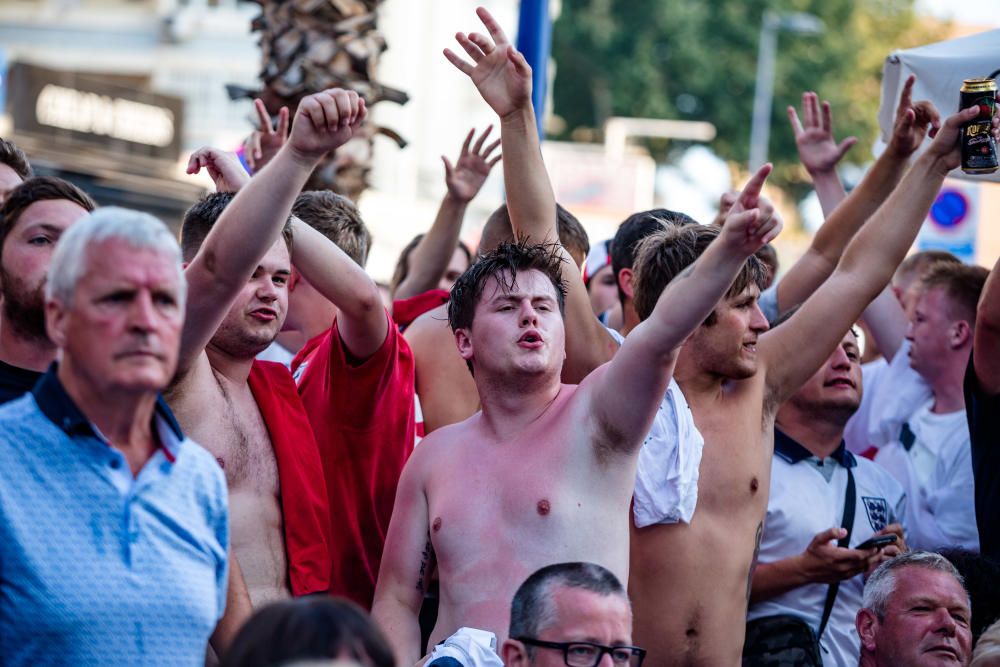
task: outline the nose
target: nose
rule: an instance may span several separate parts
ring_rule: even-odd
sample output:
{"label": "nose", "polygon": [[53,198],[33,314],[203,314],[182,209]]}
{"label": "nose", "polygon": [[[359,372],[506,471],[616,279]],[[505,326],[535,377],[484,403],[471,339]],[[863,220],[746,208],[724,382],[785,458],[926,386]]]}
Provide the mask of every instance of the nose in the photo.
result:
{"label": "nose", "polygon": [[758,304],[754,301],[753,310],[751,316],[750,328],[758,334],[765,332],[771,327]]}
{"label": "nose", "polygon": [[129,324],[132,329],[139,332],[151,332],[155,327],[156,313],[151,294],[145,291],[140,291],[134,300],[129,311]]}
{"label": "nose", "polygon": [[957,629],[957,624],[948,609],[942,607],[935,610],[937,629],[937,631],[946,636],[955,636]]}
{"label": "nose", "polygon": [[536,325],[538,319],[536,311],[529,300],[527,298],[522,302],[520,316],[520,322],[523,327]]}
{"label": "nose", "polygon": [[914,324],[912,320],[908,320],[904,336],[908,340],[913,341],[913,332]]}
{"label": "nose", "polygon": [[846,350],[842,346],[838,346],[832,355],[831,364],[833,369],[850,369],[851,363]]}
{"label": "nose", "polygon": [[278,288],[274,283],[270,276],[263,276],[258,282],[257,288],[255,292],[256,297],[262,301],[269,302],[277,301],[278,295]]}

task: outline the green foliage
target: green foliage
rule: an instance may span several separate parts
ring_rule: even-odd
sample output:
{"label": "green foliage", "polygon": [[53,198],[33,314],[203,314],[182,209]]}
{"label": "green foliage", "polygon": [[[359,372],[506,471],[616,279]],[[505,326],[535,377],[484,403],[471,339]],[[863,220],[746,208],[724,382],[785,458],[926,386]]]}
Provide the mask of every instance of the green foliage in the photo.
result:
{"label": "green foliage", "polygon": [[787,105],[800,106],[802,92],[812,90],[832,103],[837,140],[852,134],[861,139],[845,159],[860,163],[870,160],[870,148],[876,136],[882,62],[890,51],[942,39],[941,25],[918,22],[913,11],[914,0],[562,0],[562,13],[553,30],[553,55],[557,65],[554,112],[566,121],[564,139],[580,128],[601,128],[608,117],[615,115],[709,121],[717,126],[718,135],[711,147],[725,159],[745,164],[747,160],[761,18],[765,7],[777,12],[807,12],[822,18],[827,29],[821,36],[779,32],[769,157],[776,165],[775,181],[800,196],[806,189],[808,177],[798,165],[797,153],[786,113]]}

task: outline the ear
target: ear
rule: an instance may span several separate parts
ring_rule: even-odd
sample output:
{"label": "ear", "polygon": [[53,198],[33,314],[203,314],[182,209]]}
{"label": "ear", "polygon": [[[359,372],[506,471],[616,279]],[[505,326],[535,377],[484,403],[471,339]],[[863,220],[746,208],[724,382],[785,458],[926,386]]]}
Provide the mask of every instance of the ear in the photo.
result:
{"label": "ear", "polygon": [[288,290],[289,294],[295,291],[297,285],[301,278],[301,274],[298,272],[294,266],[292,266],[290,278],[288,284]]}
{"label": "ear", "polygon": [[54,299],[46,300],[45,308],[46,326],[47,333],[51,341],[59,348],[63,348],[67,339],[65,328],[68,311],[59,302]]}
{"label": "ear", "polygon": [[862,652],[873,652],[876,647],[876,635],[878,627],[878,619],[871,609],[863,608],[857,612],[855,623],[857,631],[861,641]]}
{"label": "ear", "polygon": [[634,273],[632,269],[628,268],[624,268],[620,270],[617,278],[619,287],[629,300],[634,300],[633,279]]}
{"label": "ear", "polygon": [[954,350],[972,343],[973,332],[972,328],[968,322],[964,320],[957,320],[952,326],[950,342]]}
{"label": "ear", "polygon": [[455,330],[454,334],[457,347],[460,355],[465,360],[470,362],[474,354],[470,331],[464,328],[460,328]]}
{"label": "ear", "polygon": [[521,667],[531,664],[525,646],[521,642],[513,639],[506,639],[501,646],[500,655],[506,667]]}
{"label": "ear", "polygon": [[186,261],[182,263],[182,270],[186,270],[189,266],[190,264],[191,263]]}

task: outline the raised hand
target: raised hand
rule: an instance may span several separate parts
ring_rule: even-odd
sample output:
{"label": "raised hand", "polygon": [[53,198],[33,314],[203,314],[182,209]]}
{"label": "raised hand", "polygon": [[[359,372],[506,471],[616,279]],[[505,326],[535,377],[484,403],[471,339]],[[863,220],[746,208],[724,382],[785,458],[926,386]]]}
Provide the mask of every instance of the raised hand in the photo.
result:
{"label": "raised hand", "polygon": [[892,134],[888,144],[889,150],[893,151],[902,158],[906,159],[916,151],[927,136],[934,137],[941,126],[940,114],[930,101],[924,100],[916,102],[912,102],[912,91],[915,81],[915,75],[911,74],[904,83],[896,113]]}
{"label": "raised hand", "polygon": [[474,33],[457,33],[455,38],[472,60],[473,64],[468,63],[449,49],[444,49],[444,55],[455,67],[470,77],[484,99],[501,119],[514,112],[530,106],[532,88],[531,69],[524,57],[510,42],[492,15],[485,8],[479,7],[476,12],[489,33],[489,37]]}
{"label": "raised hand", "polygon": [[323,155],[340,147],[358,134],[367,114],[364,100],[356,92],[342,89],[329,89],[303,98],[296,112],[288,142],[289,148],[297,155],[308,161],[318,161]]}
{"label": "raised hand", "polygon": [[484,143],[493,128],[491,124],[478,138],[470,151],[470,144],[474,136],[474,129],[470,130],[464,142],[457,162],[453,165],[446,156],[442,156],[445,168],[445,177],[449,195],[457,201],[466,203],[470,201],[477,195],[493,167],[501,160],[501,154],[491,158],[491,154],[500,144],[500,138],[483,148]]}
{"label": "raised hand", "polygon": [[214,182],[217,192],[238,192],[251,178],[244,169],[238,158],[234,153],[220,150],[212,147],[204,147],[191,154],[185,173],[192,174],[198,174],[204,167]]}
{"label": "raised hand", "polygon": [[[961,152],[959,139],[962,125],[975,119],[978,115],[979,111],[978,107],[969,107],[947,118],[936,133],[931,132],[934,139],[924,154],[935,160],[942,172],[946,173],[958,167],[961,162]],[[996,121],[994,116],[994,130]]]}
{"label": "raised hand", "polygon": [[834,139],[832,127],[832,114],[829,102],[825,101],[820,106],[817,94],[813,92],[804,92],[802,98],[803,123],[801,122],[794,106],[789,106],[787,110],[789,119],[792,126],[801,162],[811,175],[832,171],[851,147],[857,143],[857,138],[852,136],[846,138],[838,144]]}
{"label": "raised hand", "polygon": [[254,104],[259,120],[259,127],[250,134],[244,142],[244,158],[248,166],[255,172],[263,168],[286,142],[288,137],[289,119],[289,111],[287,107],[281,107],[278,116],[277,127],[273,127],[271,119],[262,100],[256,99]]}
{"label": "raised hand", "polygon": [[761,196],[761,191],[772,168],[772,164],[765,164],[749,180],[726,215],[719,240],[743,256],[749,256],[775,238],[782,229],[783,223],[770,201]]}

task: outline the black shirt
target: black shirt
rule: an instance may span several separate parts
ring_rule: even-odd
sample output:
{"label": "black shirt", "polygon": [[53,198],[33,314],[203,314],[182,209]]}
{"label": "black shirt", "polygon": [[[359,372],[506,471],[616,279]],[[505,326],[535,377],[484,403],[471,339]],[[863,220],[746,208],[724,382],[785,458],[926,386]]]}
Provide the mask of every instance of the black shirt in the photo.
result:
{"label": "black shirt", "polygon": [[43,373],[20,368],[0,361],[0,404],[4,404],[18,398],[31,391],[38,380],[42,377]]}
{"label": "black shirt", "polygon": [[964,393],[971,444],[971,450],[975,489],[975,508],[982,555],[995,558],[1000,557],[1000,395],[988,395],[980,386],[974,370],[972,354],[965,376]]}

